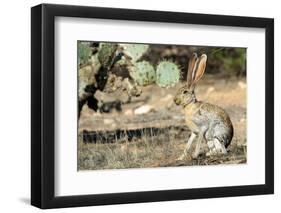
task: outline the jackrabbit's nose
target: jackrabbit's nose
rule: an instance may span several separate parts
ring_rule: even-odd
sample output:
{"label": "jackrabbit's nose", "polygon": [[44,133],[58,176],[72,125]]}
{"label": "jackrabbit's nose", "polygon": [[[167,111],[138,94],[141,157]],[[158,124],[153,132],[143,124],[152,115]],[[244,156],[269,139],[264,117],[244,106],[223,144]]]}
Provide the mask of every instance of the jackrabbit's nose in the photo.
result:
{"label": "jackrabbit's nose", "polygon": [[174,98],[174,103],[178,105],[179,104],[179,100],[176,98]]}

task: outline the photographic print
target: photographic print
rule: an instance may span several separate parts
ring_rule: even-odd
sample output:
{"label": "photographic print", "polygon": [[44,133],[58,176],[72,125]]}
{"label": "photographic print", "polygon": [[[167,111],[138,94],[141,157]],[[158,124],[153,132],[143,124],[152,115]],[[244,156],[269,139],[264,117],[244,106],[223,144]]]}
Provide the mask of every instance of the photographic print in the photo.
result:
{"label": "photographic print", "polygon": [[274,194],[274,19],[269,18],[188,13],[164,11],[138,10],[66,5],[40,4],[31,8],[31,193],[31,204],[42,209],[130,203],[135,203],[270,194]]}
{"label": "photographic print", "polygon": [[247,83],[246,79],[247,75],[246,65],[247,49],[239,47],[223,47],[157,44],[125,43],[90,41],[77,41],[78,113],[78,148],[77,153],[78,161],[78,171],[88,170],[169,167],[184,166],[201,166],[235,164],[243,164],[247,162]]}

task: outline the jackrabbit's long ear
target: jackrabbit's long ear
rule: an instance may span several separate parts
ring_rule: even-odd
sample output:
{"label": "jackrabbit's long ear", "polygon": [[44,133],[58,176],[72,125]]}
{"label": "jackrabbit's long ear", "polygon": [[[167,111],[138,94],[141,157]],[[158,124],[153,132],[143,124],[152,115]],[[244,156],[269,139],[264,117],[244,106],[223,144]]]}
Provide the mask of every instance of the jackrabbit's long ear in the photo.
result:
{"label": "jackrabbit's long ear", "polygon": [[203,54],[198,60],[196,64],[195,65],[192,75],[192,86],[194,87],[196,83],[200,80],[203,75],[205,71],[207,59],[207,55],[205,54]]}
{"label": "jackrabbit's long ear", "polygon": [[187,83],[189,87],[191,86],[193,81],[192,77],[195,66],[196,62],[197,64],[198,58],[196,53],[193,53],[191,58],[190,58],[188,66],[187,79]]}

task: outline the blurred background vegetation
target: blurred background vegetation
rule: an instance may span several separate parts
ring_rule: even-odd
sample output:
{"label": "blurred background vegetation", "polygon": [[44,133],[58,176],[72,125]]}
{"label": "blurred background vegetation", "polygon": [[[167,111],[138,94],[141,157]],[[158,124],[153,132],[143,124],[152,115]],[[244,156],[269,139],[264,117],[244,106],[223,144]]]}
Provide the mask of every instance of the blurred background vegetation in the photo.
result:
{"label": "blurred background vegetation", "polygon": [[238,78],[246,76],[246,48],[222,47],[195,47],[191,46],[161,45],[150,45],[150,52],[144,56],[146,59],[151,61],[156,64],[158,59],[156,55],[164,59],[171,60],[175,62],[180,65],[182,72],[182,78],[186,80],[186,72],[188,64],[188,60],[191,56],[194,51],[199,55],[206,53],[208,57],[206,69],[206,74],[215,74],[221,77],[238,77]]}
{"label": "blurred background vegetation", "polygon": [[[208,56],[206,71],[206,74],[215,75],[222,78],[233,77],[241,78],[246,77],[246,48],[228,47],[216,47],[198,46],[172,45],[168,45],[150,44],[148,50],[140,59],[140,61],[144,60],[149,61],[152,65],[156,66],[161,61],[166,60],[174,62],[180,66],[181,72],[181,78],[184,79],[186,78],[186,72],[188,64],[188,60],[193,52],[197,52],[199,56],[204,53]],[[87,64],[90,57],[96,53],[98,48],[99,44],[98,42],[88,42],[84,41],[82,42],[78,42],[78,63],[80,67]]]}
{"label": "blurred background vegetation", "polygon": [[[229,164],[243,163],[247,162],[246,115],[246,108],[247,104],[246,95],[246,48],[220,47],[192,46],[183,45],[139,44],[100,42],[78,41],[78,65],[79,99],[78,103],[79,109],[78,117],[79,127],[78,170],[152,167],[169,166]],[[193,53],[197,53],[197,55],[206,54],[208,58],[205,75],[196,89],[197,97],[204,102],[213,103],[225,109],[231,118],[235,131],[233,140],[228,149],[229,154],[224,157],[218,157],[210,158],[203,155],[198,159],[177,162],[185,147],[185,143],[191,132],[186,125],[182,107],[176,106],[173,100],[176,93],[180,87],[186,83],[186,79],[188,63]]]}

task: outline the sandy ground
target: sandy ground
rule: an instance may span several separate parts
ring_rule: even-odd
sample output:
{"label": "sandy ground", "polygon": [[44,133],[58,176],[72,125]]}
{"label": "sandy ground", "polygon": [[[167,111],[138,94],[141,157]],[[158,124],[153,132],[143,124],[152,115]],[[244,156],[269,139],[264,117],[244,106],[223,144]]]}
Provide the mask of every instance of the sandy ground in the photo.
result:
{"label": "sandy ground", "polygon": [[[229,164],[246,163],[246,142],[246,91],[247,91],[245,79],[215,79],[205,76],[197,87],[196,91],[197,99],[203,101],[218,105],[226,110],[232,120],[234,128],[234,136],[231,144],[228,148],[228,155],[222,156],[206,157],[204,153],[207,149],[206,145],[203,148],[203,154],[197,159],[191,159],[177,160],[182,153],[190,133],[184,122],[184,115],[180,106],[176,106],[173,102],[173,97],[177,90],[181,85],[179,84],[175,87],[167,89],[160,88],[155,85],[144,87],[142,95],[140,97],[132,99],[131,103],[123,104],[121,113],[113,110],[109,113],[98,113],[91,110],[85,106],[82,110],[79,123],[78,162],[78,170],[106,169],[127,168],[136,168],[168,166],[206,165]],[[118,99],[123,101],[127,98],[118,93],[106,96],[105,101],[114,101]],[[124,134],[127,132],[131,134]]]}

